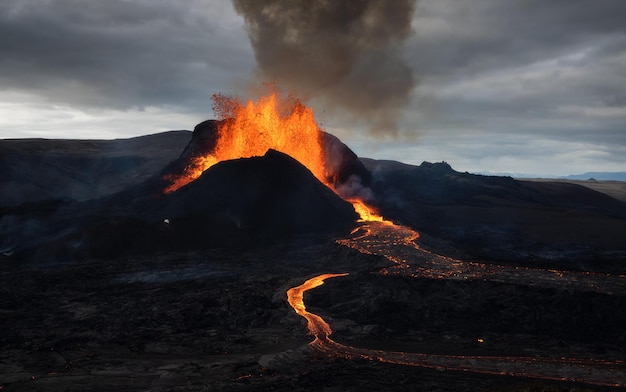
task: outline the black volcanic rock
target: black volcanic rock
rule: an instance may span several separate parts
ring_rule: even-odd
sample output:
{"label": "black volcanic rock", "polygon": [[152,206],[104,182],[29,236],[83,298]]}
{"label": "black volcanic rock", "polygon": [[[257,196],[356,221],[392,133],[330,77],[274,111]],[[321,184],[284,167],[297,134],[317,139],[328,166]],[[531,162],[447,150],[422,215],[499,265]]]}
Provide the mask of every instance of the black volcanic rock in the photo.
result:
{"label": "black volcanic rock", "polygon": [[371,185],[372,177],[369,171],[350,148],[335,136],[326,132],[322,132],[322,140],[325,156],[325,161],[330,174],[329,181],[342,196],[346,198],[370,196],[362,194],[365,188],[369,188]]}
{"label": "black volcanic rock", "polygon": [[[401,335],[411,330],[430,331],[452,335],[471,337],[490,335],[540,336],[546,340],[613,345],[624,341],[626,333],[622,326],[626,321],[626,312],[621,311],[626,303],[626,296],[603,294],[590,291],[569,290],[556,286],[550,288],[508,284],[480,279],[462,281],[364,274],[358,279],[339,279],[310,292],[307,302],[311,307],[324,309],[333,317],[353,320],[359,325],[377,326],[386,335]],[[353,331],[347,336],[355,337]],[[342,335],[333,335],[340,339]],[[369,293],[365,298],[363,292]]]}
{"label": "black volcanic rock", "polygon": [[180,172],[185,166],[189,162],[194,158],[206,155],[215,149],[218,139],[218,126],[220,122],[216,120],[205,120],[194,127],[191,139],[182,152],[177,160],[173,162],[169,170],[175,173]]}
{"label": "black volcanic rock", "polygon": [[422,245],[428,236],[444,240],[463,252],[458,257],[470,257],[501,262],[512,262],[535,266],[550,263],[553,267],[566,268],[623,271],[626,260],[626,203],[580,185],[552,182],[532,182],[516,180],[510,177],[485,176],[456,172],[446,162],[434,163],[424,162],[419,167],[398,162],[361,159],[374,176],[372,186],[377,206],[385,218],[411,226],[422,233]]}
{"label": "black volcanic rock", "polygon": [[[197,125],[189,140],[189,133],[172,132],[161,135],[114,141],[31,141],[7,142],[2,147],[6,150],[0,161],[12,167],[7,173],[32,174],[24,184],[37,183],[32,193],[37,203],[20,205],[9,197],[5,208],[0,202],[0,253],[12,258],[50,260],[76,257],[107,256],[172,249],[250,246],[283,240],[292,235],[337,232],[353,226],[356,216],[352,207],[316,180],[306,168],[285,155],[272,151],[262,158],[218,164],[194,182],[169,195],[163,195],[169,183],[168,176],[182,173],[193,158],[210,153],[216,145],[219,121],[207,120]],[[342,196],[355,196],[371,182],[369,173],[351,150],[332,135],[324,134],[323,138],[333,181]],[[44,170],[24,171],[23,167],[39,166],[36,153],[34,161],[23,157],[20,164],[15,163],[14,151],[43,149],[48,163],[51,155],[63,163]],[[179,157],[172,160],[172,146],[180,145],[181,135],[189,141]],[[12,183],[19,174],[7,179],[3,192],[12,196]],[[136,162],[125,162],[136,154]],[[161,170],[155,168],[160,162]]]}
{"label": "black volcanic rock", "polygon": [[136,194],[141,187],[103,199],[68,205],[60,209],[54,217],[40,223],[47,226],[36,238],[25,241],[33,246],[21,250],[21,255],[37,259],[54,259],[80,257],[111,257],[123,255],[140,254],[163,250],[180,250],[231,247],[241,248],[284,241],[299,235],[345,232],[353,226],[357,218],[353,208],[315,178],[310,171],[292,158],[282,153],[270,149],[265,156],[221,162],[208,169],[195,181],[167,195],[160,193]]}
{"label": "black volcanic rock", "polygon": [[264,156],[221,162],[212,167],[196,180],[159,200],[155,209],[147,214],[157,220],[167,219],[173,224],[179,219],[197,219],[202,216],[208,220],[216,220],[255,241],[265,242],[300,234],[334,232],[348,229],[352,227],[357,217],[351,205],[343,200],[316,179],[309,170],[289,156],[274,150],[269,150]]}

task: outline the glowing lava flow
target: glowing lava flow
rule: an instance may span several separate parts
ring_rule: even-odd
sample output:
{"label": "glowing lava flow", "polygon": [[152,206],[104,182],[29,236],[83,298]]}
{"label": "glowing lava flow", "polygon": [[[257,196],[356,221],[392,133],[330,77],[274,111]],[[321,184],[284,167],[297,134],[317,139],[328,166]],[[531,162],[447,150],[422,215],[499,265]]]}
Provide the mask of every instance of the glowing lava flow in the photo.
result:
{"label": "glowing lava flow", "polygon": [[377,214],[374,210],[366,205],[363,201],[356,199],[352,199],[348,202],[351,202],[355,210],[360,217],[359,222],[379,222],[390,225],[394,225],[391,221],[385,220],[382,216]]}
{"label": "glowing lava flow", "polygon": [[531,268],[491,264],[476,262],[464,261],[440,255],[421,248],[414,241],[419,238],[419,233],[408,227],[394,224],[387,221],[386,223],[376,222],[365,222],[351,234],[351,237],[338,240],[339,244],[355,249],[363,253],[383,256],[393,263],[392,267],[385,268],[380,272],[385,275],[400,275],[418,278],[463,280],[486,279],[493,281],[534,286],[589,290],[606,294],[626,294],[626,275]]}
{"label": "glowing lava flow", "polygon": [[575,381],[604,386],[621,387],[626,386],[626,365],[623,361],[574,358],[551,358],[531,357],[443,355],[372,350],[347,346],[334,341],[329,337],[332,332],[330,325],[319,316],[307,311],[303,299],[304,292],[322,285],[326,279],[349,275],[345,274],[322,274],[306,281],[301,285],[287,290],[288,301],[297,314],[306,319],[309,333],[314,336],[314,341],[310,343],[311,347],[330,356],[349,358],[359,358],[402,365],[431,368],[446,370],[468,371],[485,374],[504,375],[565,381]]}
{"label": "glowing lava flow", "polygon": [[[486,374],[515,376],[550,380],[573,381],[604,386],[626,387],[626,365],[625,361],[582,358],[566,358],[499,356],[446,355],[385,351],[353,347],[336,342],[329,337],[333,333],[330,325],[319,316],[307,311],[303,299],[304,292],[320,286],[325,279],[348,275],[344,274],[324,274],[310,279],[287,292],[289,303],[297,313],[306,319],[309,332],[315,338],[309,346],[328,355],[349,358],[359,358],[402,365],[448,370],[467,371]],[[381,219],[374,221],[364,221],[360,227],[353,231],[350,237],[337,242],[368,254],[382,255],[394,263],[394,267],[383,270],[382,274],[396,274],[435,279],[485,279],[539,285],[567,287],[605,292],[624,291],[626,276],[616,275],[533,269],[519,267],[497,266],[459,260],[438,255],[420,248],[415,242],[420,234],[409,228]]]}
{"label": "glowing lava flow", "polygon": [[305,291],[318,287],[323,284],[326,279],[349,275],[346,273],[340,274],[324,274],[310,279],[306,281],[301,285],[290,289],[287,292],[288,301],[297,314],[303,317],[307,320],[307,327],[310,334],[314,336],[315,340],[312,344],[317,345],[321,341],[325,341],[329,339],[329,336],[332,332],[329,324],[324,321],[321,317],[307,311],[303,299],[303,295]]}

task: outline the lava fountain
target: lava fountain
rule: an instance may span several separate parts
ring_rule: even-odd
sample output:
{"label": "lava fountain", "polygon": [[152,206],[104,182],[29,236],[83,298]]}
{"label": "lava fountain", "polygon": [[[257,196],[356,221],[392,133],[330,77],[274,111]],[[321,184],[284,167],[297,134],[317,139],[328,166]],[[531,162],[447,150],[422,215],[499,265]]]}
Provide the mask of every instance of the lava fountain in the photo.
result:
{"label": "lava fountain", "polygon": [[276,92],[261,98],[256,102],[249,101],[244,105],[239,100],[220,94],[213,94],[213,109],[220,123],[215,148],[211,153],[193,159],[187,166],[182,174],[168,178],[171,183],[166,189],[166,193],[172,192],[196,179],[206,170],[220,161],[264,155],[271,148],[289,155],[304,165],[324,184],[328,185],[320,138],[320,130],[314,118],[313,110],[291,96],[284,98]]}
{"label": "lava fountain", "polygon": [[[336,173],[331,171],[325,157],[321,130],[315,119],[313,110],[291,95],[284,97],[274,88],[272,92],[255,102],[250,100],[244,104],[237,99],[220,94],[213,94],[213,110],[219,122],[215,146],[209,153],[192,158],[180,174],[164,177],[169,183],[164,193],[171,193],[195,180],[207,169],[221,161],[264,155],[270,148],[287,154],[308,168],[315,177],[326,186],[333,190]],[[352,198],[349,200],[363,221],[382,220],[375,212],[360,199]]]}

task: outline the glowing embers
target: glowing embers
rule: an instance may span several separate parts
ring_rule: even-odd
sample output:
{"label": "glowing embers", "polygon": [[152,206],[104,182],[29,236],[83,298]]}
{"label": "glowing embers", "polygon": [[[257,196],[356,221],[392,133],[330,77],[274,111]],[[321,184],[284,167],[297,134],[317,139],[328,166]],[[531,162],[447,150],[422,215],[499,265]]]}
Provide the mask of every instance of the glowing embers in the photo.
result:
{"label": "glowing embers", "polygon": [[170,193],[198,178],[207,169],[220,161],[264,155],[270,148],[285,153],[306,166],[322,183],[327,184],[324,160],[322,150],[320,129],[315,121],[313,111],[291,96],[283,97],[277,92],[273,92],[267,96],[262,97],[256,102],[248,101],[244,106],[237,99],[218,94],[213,95],[213,109],[220,122],[218,128],[217,142],[214,149],[206,155],[194,158],[180,175],[168,177],[170,184],[164,192]]}

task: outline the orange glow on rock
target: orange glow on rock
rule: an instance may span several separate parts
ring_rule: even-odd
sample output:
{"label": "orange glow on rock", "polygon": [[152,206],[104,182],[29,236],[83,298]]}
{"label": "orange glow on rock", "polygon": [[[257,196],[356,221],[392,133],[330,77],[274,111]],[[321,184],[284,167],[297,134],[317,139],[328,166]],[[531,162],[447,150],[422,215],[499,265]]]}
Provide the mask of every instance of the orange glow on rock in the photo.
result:
{"label": "orange glow on rock", "polygon": [[165,193],[170,193],[184,186],[198,178],[204,171],[218,162],[217,158],[212,155],[208,155],[206,156],[198,157],[192,160],[187,166],[183,174],[179,176],[168,176],[165,178],[171,182],[169,186],[165,189]]}

